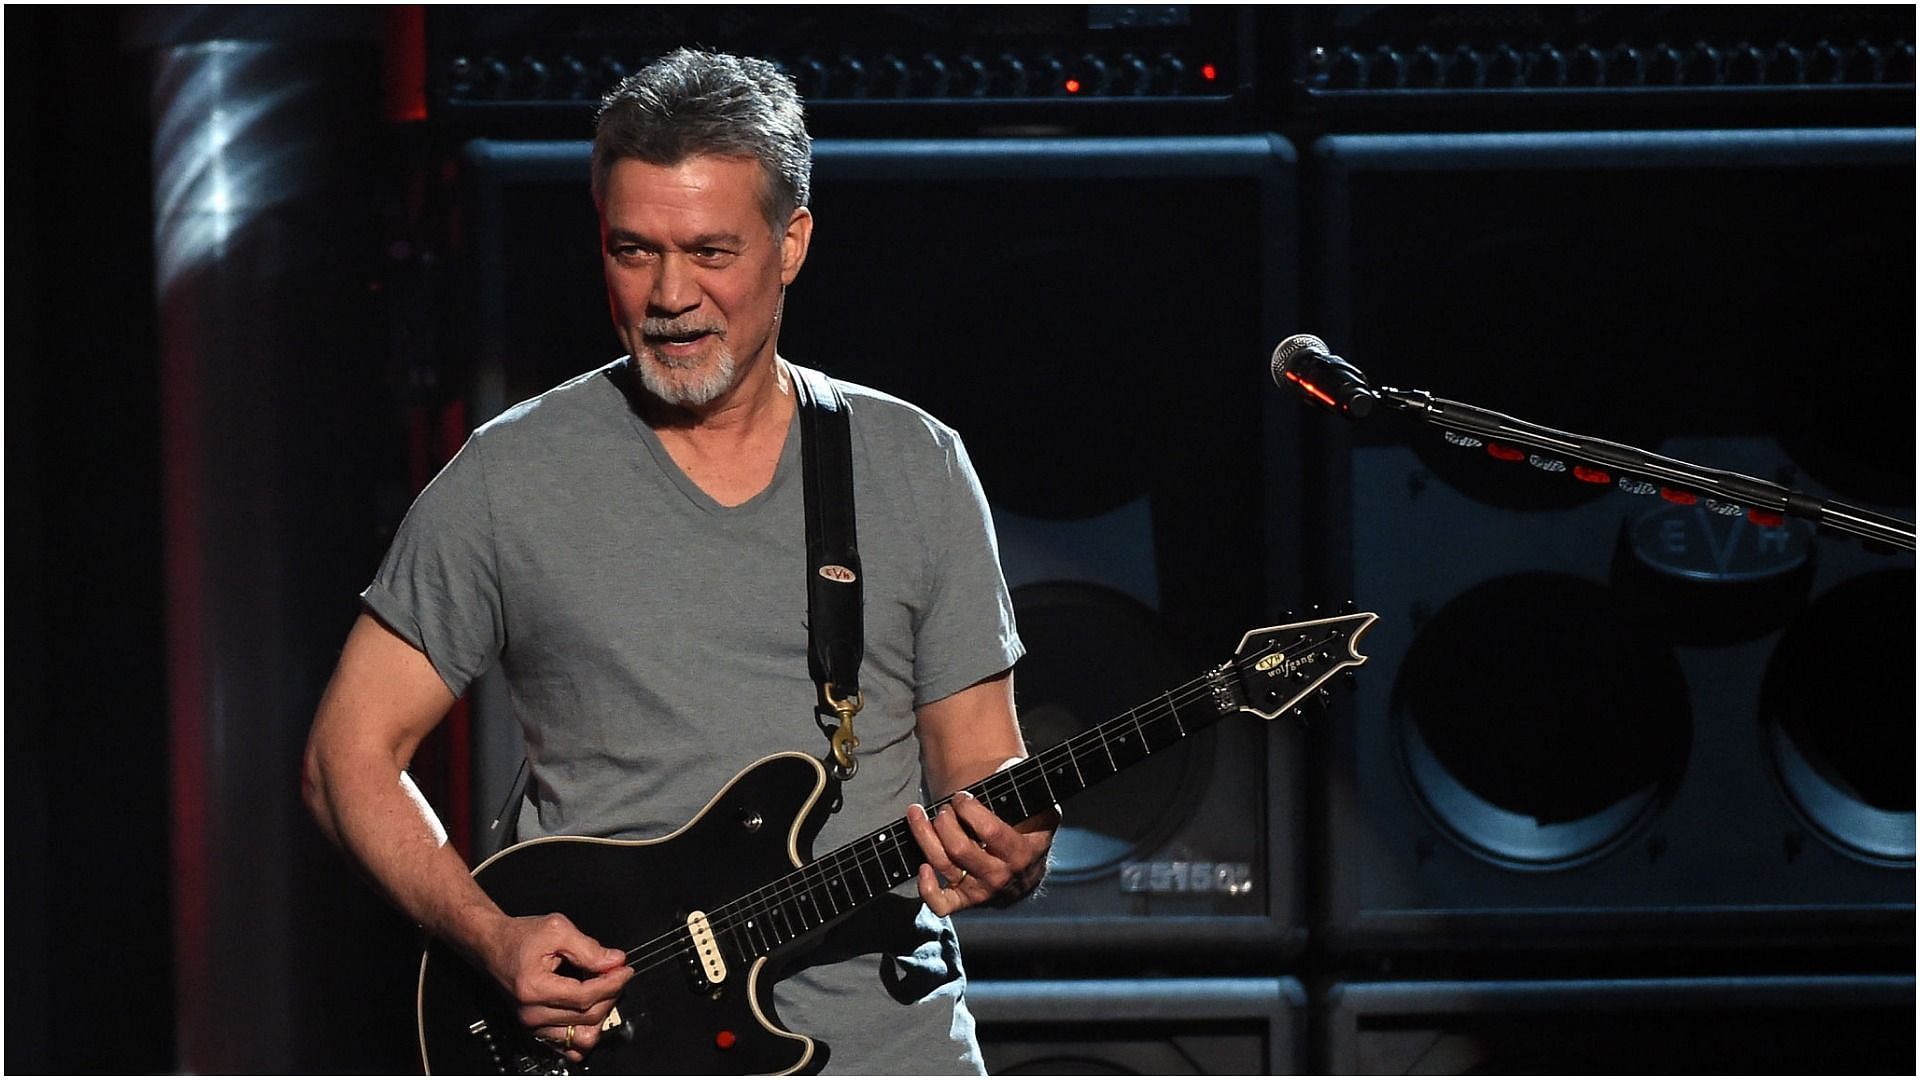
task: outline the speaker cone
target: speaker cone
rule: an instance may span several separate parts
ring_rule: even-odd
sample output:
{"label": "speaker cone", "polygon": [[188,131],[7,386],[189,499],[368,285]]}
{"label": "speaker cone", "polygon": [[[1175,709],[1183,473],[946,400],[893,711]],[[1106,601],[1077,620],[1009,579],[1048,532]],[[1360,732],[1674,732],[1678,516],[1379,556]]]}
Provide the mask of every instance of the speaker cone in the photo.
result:
{"label": "speaker cone", "polygon": [[1760,710],[1762,736],[1787,798],[1816,831],[1849,853],[1868,860],[1912,865],[1915,857],[1915,721],[1910,698],[1915,656],[1914,571],[1884,570],[1849,580],[1821,597],[1780,639],[1763,677]]}
{"label": "speaker cone", "polygon": [[1531,573],[1494,579],[1456,597],[1421,626],[1396,679],[1392,707],[1403,767],[1422,807],[1448,835],[1482,858],[1515,868],[1550,869],[1580,863],[1612,849],[1658,806],[1683,770],[1691,736],[1687,684],[1671,650],[1622,612],[1607,589],[1571,575]]}

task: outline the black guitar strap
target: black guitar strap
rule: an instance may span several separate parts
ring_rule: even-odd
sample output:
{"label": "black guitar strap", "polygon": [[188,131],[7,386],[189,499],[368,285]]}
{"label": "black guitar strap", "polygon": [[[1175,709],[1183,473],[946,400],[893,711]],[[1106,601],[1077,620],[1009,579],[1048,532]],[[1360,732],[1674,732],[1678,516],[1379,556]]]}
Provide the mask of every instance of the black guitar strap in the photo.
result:
{"label": "black guitar strap", "polygon": [[857,768],[852,720],[863,704],[858,678],[863,655],[862,571],[857,547],[850,427],[847,400],[832,381],[819,373],[788,366],[794,372],[801,434],[807,543],[808,587],[809,669],[818,690],[816,709],[823,731],[829,731],[831,751],[825,762],[838,780],[851,779]]}

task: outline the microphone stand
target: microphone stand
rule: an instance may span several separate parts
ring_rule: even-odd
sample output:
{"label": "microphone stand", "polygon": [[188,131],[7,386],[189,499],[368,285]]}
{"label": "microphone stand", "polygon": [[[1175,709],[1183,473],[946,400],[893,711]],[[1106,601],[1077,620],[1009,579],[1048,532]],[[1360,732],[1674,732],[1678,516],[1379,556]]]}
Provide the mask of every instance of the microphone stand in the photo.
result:
{"label": "microphone stand", "polygon": [[1632,446],[1545,427],[1460,402],[1434,397],[1429,392],[1383,387],[1371,392],[1379,404],[1436,425],[1581,459],[1622,472],[1636,474],[1703,495],[1803,519],[1876,542],[1911,551],[1915,549],[1915,524],[1835,500],[1823,500],[1782,486],[1734,472],[1710,468],[1644,451]]}

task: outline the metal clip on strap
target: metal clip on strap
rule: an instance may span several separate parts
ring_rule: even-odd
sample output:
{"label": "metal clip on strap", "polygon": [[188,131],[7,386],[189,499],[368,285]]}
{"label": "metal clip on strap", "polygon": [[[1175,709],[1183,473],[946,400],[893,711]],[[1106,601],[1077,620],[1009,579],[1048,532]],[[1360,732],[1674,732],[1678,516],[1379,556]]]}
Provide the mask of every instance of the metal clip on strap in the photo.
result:
{"label": "metal clip on strap", "polygon": [[864,706],[863,694],[856,692],[850,699],[836,696],[832,684],[825,686],[825,696],[839,718],[839,726],[830,738],[833,762],[830,766],[837,780],[848,781],[857,773],[859,763],[853,752],[859,747],[859,740],[853,729],[852,720]]}

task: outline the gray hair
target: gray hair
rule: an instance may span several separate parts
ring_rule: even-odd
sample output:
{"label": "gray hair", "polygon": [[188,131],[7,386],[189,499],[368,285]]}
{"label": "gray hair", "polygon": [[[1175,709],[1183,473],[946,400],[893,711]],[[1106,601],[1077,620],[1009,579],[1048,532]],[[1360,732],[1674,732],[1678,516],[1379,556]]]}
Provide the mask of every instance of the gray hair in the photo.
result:
{"label": "gray hair", "polygon": [[592,158],[592,191],[597,206],[603,202],[607,180],[616,162],[631,159],[669,167],[701,154],[757,160],[765,178],[761,197],[763,210],[775,231],[783,229],[795,209],[806,206],[810,195],[811,145],[794,80],[765,60],[680,48],[624,79],[604,97],[597,115]]}

